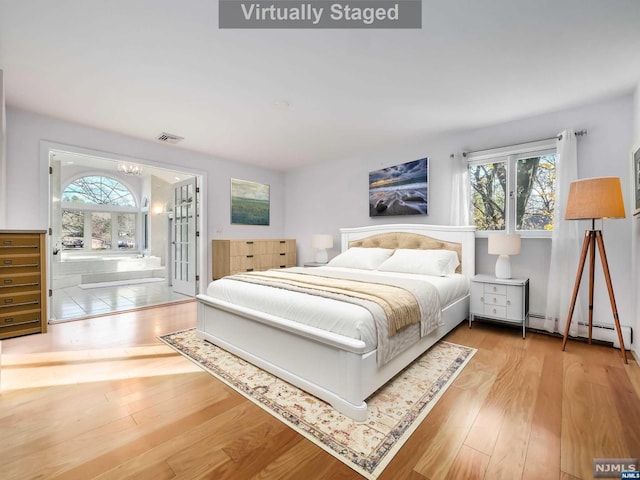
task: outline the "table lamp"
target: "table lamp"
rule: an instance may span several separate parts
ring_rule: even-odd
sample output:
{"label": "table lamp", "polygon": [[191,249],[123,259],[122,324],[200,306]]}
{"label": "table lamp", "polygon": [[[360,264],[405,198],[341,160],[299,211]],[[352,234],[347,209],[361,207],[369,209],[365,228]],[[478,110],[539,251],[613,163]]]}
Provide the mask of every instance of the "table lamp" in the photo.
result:
{"label": "table lamp", "polygon": [[511,278],[511,265],[509,255],[516,255],[520,253],[521,243],[521,239],[519,234],[493,234],[488,237],[488,254],[493,255],[499,255],[495,267],[495,277],[501,279],[507,279]]}
{"label": "table lamp", "polygon": [[328,256],[327,249],[332,248],[333,246],[333,236],[328,234],[314,234],[311,239],[312,247],[317,250],[315,259],[317,263],[324,264],[328,263]]}

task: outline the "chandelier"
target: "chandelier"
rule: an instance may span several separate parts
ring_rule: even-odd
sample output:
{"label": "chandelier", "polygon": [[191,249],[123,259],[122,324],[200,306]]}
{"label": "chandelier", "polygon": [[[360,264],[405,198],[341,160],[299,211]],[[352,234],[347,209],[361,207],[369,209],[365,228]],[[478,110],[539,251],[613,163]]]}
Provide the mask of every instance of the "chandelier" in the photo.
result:
{"label": "chandelier", "polygon": [[135,176],[139,176],[142,172],[142,168],[138,165],[135,164],[119,163],[117,167],[117,170],[127,175]]}

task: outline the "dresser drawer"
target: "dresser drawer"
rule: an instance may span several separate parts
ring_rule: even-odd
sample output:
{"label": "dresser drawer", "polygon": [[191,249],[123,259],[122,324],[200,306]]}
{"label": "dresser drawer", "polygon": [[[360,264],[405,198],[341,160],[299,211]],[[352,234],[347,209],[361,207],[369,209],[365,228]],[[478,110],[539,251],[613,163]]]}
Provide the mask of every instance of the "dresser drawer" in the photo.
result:
{"label": "dresser drawer", "polygon": [[230,257],[230,270],[238,272],[246,271],[250,271],[257,270],[259,265],[258,258],[260,257],[256,255],[245,255],[241,256],[234,256]]}
{"label": "dresser drawer", "polygon": [[35,323],[39,324],[41,321],[41,310],[31,310],[27,311],[24,311],[20,313],[8,314],[0,313],[0,328],[4,328],[12,326],[25,325]]}
{"label": "dresser drawer", "polygon": [[40,255],[36,253],[34,254],[16,254],[8,255],[6,250],[0,252],[0,275],[4,275],[20,273],[35,273],[40,272],[41,265],[40,264]]}
{"label": "dresser drawer", "polygon": [[0,340],[28,334],[39,333],[43,332],[42,313],[38,310],[6,315],[0,314]]}
{"label": "dresser drawer", "polygon": [[9,309],[14,312],[18,312],[26,310],[40,308],[40,303],[41,295],[40,291],[14,292],[13,291],[5,292],[5,290],[0,290],[0,314],[6,313],[2,310]]}
{"label": "dresser drawer", "polygon": [[15,249],[17,254],[19,250],[23,252],[29,249],[39,253],[40,247],[40,240],[38,235],[28,234],[0,233],[0,252],[5,251],[8,249]]}
{"label": "dresser drawer", "polygon": [[28,291],[34,291],[40,289],[41,285],[41,277],[40,273],[30,273],[22,274],[19,273],[15,274],[0,274],[0,293],[12,293]]}

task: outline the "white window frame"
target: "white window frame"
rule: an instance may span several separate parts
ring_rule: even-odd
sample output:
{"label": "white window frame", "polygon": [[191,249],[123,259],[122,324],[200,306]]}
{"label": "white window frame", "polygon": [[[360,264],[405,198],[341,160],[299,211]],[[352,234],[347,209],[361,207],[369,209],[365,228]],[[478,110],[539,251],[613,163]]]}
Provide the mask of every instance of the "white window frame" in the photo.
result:
{"label": "white window frame", "polygon": [[[124,253],[133,253],[138,254],[142,252],[141,239],[141,228],[142,214],[138,205],[138,199],[131,187],[120,178],[100,172],[98,173],[84,172],[69,180],[62,189],[63,194],[69,185],[81,178],[93,176],[102,176],[116,181],[125,187],[133,197],[134,206],[122,206],[110,204],[80,203],[60,201],[60,211],[80,211],[84,212],[84,235],[82,248],[65,250],[66,256],[73,256],[74,252],[81,253],[91,252],[103,254]],[[92,213],[110,213],[112,221],[112,248],[103,250],[95,250],[91,249]],[[118,245],[117,216],[121,213],[130,213],[135,215],[136,247],[131,249],[123,250],[119,250]]]}
{"label": "white window frame", "polygon": [[[476,230],[476,237],[488,237],[491,233],[502,232],[509,234],[518,233],[524,238],[551,238],[552,230],[516,230],[516,203],[517,161],[524,158],[553,154],[557,154],[556,138],[539,141],[468,153],[467,158],[467,166],[504,162],[507,169],[507,197],[505,201],[505,230]],[[471,220],[473,218],[473,212],[472,201],[470,197],[469,211]],[[469,176],[469,191],[472,192],[471,180]]]}

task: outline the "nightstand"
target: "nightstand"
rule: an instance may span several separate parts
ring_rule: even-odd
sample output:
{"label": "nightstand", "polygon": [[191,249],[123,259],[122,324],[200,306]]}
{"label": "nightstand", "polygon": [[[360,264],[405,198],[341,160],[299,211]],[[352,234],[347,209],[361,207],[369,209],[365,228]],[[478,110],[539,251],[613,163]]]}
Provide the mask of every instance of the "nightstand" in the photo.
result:
{"label": "nightstand", "polygon": [[529,278],[522,278],[500,279],[490,275],[477,275],[471,279],[470,294],[470,303],[469,328],[477,317],[496,321],[522,325],[522,335],[524,339],[529,315]]}

